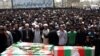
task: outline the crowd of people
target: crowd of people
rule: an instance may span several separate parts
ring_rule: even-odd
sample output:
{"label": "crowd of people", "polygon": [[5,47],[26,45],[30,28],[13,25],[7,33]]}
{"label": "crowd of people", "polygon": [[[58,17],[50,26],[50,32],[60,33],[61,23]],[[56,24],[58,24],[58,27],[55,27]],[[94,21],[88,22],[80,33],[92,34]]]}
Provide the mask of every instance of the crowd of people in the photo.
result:
{"label": "crowd of people", "polygon": [[0,11],[0,52],[4,51],[5,49],[14,43],[16,43],[20,41],[25,42],[39,43],[50,44],[62,46],[64,45],[65,46],[69,45],[72,46],[95,46],[96,48],[96,56],[98,56],[100,53],[100,43],[100,15],[99,10],[89,10],[69,8],[70,9],[41,9],[35,10],[37,9],[21,10],[4,10]]}

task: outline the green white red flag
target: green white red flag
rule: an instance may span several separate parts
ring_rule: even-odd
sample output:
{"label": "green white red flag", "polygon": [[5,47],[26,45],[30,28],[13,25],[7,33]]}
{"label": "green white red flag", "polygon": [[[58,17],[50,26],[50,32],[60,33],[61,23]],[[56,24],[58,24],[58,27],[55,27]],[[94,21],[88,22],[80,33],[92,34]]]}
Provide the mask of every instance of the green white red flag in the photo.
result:
{"label": "green white red flag", "polygon": [[94,52],[95,48],[93,47],[86,47],[74,46],[55,46],[54,49],[54,56],[94,56]]}

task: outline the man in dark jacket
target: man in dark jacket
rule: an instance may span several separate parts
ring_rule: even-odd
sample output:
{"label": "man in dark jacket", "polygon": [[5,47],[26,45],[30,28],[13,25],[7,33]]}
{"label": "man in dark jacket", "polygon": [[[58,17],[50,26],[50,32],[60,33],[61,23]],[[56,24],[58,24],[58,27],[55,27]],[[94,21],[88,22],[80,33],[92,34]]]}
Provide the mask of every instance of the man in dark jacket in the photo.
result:
{"label": "man in dark jacket", "polygon": [[13,40],[14,43],[18,42],[19,40],[20,42],[21,36],[22,36],[20,30],[19,32],[18,24],[16,24],[15,23],[14,28],[11,32],[12,32]]}
{"label": "man in dark jacket", "polygon": [[7,45],[7,34],[3,27],[4,26],[0,26],[0,53],[4,51],[7,47],[8,43]]}
{"label": "man in dark jacket", "polygon": [[58,45],[59,41],[59,36],[58,38],[57,31],[56,30],[52,30],[48,35],[48,40],[49,44]]}
{"label": "man in dark jacket", "polygon": [[94,40],[93,38],[93,43],[95,47],[95,56],[100,56],[100,32],[99,30],[96,34]]}
{"label": "man in dark jacket", "polygon": [[30,28],[29,29],[29,24],[25,24],[25,29],[22,30],[23,37],[20,39],[24,42],[33,42],[34,34]]}
{"label": "man in dark jacket", "polygon": [[85,42],[87,34],[86,33],[84,29],[79,29],[79,30],[76,36],[76,45],[83,46]]}

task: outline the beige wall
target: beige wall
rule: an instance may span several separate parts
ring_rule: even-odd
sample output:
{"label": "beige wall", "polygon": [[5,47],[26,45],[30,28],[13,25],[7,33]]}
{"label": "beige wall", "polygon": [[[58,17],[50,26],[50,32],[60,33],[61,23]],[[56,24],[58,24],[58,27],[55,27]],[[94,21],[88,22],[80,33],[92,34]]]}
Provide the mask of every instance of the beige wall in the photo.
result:
{"label": "beige wall", "polygon": [[[85,5],[88,7],[93,4],[95,5],[99,5],[100,7],[100,1],[98,2],[90,2],[88,1],[80,2],[80,0],[63,0],[63,2],[55,3],[56,7],[63,7],[61,6],[66,7],[71,7],[71,6],[79,8],[83,8],[84,4]],[[63,4],[62,5],[62,3],[63,3]]]}
{"label": "beige wall", "polygon": [[0,9],[11,8],[12,7],[11,2],[11,0],[6,0],[8,1],[3,2],[5,1],[0,1]]}

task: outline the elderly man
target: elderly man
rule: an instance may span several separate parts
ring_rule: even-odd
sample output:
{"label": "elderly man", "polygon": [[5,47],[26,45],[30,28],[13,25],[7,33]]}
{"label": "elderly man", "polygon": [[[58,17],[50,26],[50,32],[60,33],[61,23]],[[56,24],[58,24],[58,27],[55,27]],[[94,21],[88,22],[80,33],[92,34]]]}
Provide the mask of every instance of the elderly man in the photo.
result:
{"label": "elderly man", "polygon": [[44,28],[42,32],[43,42],[44,44],[48,44],[48,40],[47,36],[50,31],[48,27],[48,24],[44,24],[43,26]]}
{"label": "elderly man", "polygon": [[22,31],[23,36],[21,37],[23,38],[21,38],[23,42],[33,42],[34,33],[32,31],[29,27],[29,24],[27,23],[26,22],[25,27]]}
{"label": "elderly man", "polygon": [[34,34],[33,44],[34,43],[42,43],[42,31],[40,31],[39,25],[35,25]]}

